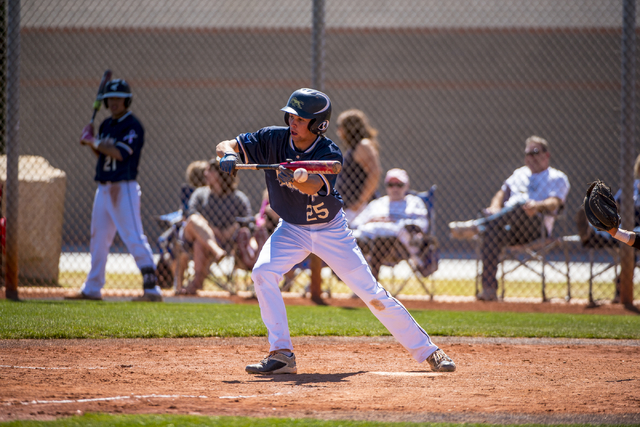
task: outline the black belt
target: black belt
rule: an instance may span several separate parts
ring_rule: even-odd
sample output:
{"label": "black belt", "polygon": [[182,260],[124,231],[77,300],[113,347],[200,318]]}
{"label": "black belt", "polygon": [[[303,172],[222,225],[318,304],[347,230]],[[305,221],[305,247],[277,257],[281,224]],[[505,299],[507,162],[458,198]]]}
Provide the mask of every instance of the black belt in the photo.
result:
{"label": "black belt", "polygon": [[110,184],[124,183],[134,181],[132,180],[123,180],[119,181],[98,181],[99,183],[103,185]]}

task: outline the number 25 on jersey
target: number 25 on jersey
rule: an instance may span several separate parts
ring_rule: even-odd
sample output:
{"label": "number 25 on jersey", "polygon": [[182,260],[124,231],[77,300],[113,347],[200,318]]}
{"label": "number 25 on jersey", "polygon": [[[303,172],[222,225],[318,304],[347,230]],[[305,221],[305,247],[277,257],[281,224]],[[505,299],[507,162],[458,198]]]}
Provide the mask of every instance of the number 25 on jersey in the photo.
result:
{"label": "number 25 on jersey", "polygon": [[310,222],[321,220],[327,218],[329,214],[329,210],[323,207],[325,203],[320,203],[316,205],[307,205],[307,221]]}

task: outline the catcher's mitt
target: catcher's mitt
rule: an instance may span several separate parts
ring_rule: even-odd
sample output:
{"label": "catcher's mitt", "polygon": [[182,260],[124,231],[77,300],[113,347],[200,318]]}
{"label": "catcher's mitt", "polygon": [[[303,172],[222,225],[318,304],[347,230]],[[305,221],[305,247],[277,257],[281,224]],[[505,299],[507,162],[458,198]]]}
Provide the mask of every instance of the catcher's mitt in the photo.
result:
{"label": "catcher's mitt", "polygon": [[603,231],[607,231],[618,228],[621,220],[619,215],[617,205],[609,187],[604,182],[597,180],[590,184],[583,203],[586,216],[590,223],[599,230]]}

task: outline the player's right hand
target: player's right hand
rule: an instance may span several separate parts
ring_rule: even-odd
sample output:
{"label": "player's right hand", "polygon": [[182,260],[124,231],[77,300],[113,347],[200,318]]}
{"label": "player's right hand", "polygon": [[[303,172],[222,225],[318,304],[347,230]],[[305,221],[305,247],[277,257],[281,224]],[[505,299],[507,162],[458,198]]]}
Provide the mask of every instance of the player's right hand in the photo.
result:
{"label": "player's right hand", "polygon": [[278,169],[277,174],[277,179],[282,183],[280,184],[285,184],[296,181],[294,179],[294,171],[285,167],[281,165]]}
{"label": "player's right hand", "polygon": [[222,171],[231,174],[235,171],[235,166],[238,160],[237,154],[228,152],[230,153],[225,153],[224,157],[221,159],[219,164]]}

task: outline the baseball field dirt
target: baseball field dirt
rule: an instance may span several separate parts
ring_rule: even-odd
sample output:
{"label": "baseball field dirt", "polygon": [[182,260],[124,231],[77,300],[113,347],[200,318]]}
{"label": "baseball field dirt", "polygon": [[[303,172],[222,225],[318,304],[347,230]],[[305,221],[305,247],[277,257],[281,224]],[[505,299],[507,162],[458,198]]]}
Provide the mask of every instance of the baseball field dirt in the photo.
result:
{"label": "baseball field dirt", "polygon": [[[455,373],[434,373],[424,364],[417,364],[392,337],[294,337],[298,375],[252,376],[244,373],[244,365],[261,360],[266,355],[267,343],[265,337],[233,338],[86,340],[2,340],[0,346],[0,421],[20,419],[51,419],[89,412],[120,413],[159,413],[401,421],[518,423],[569,423],[640,424],[640,340],[530,339],[433,337],[433,341],[444,349],[458,364]],[[616,304],[590,309],[573,304],[441,303],[406,301],[408,308],[576,312],[637,315],[637,311]],[[327,300],[329,304],[359,304]],[[291,299],[287,303],[308,303]]]}

